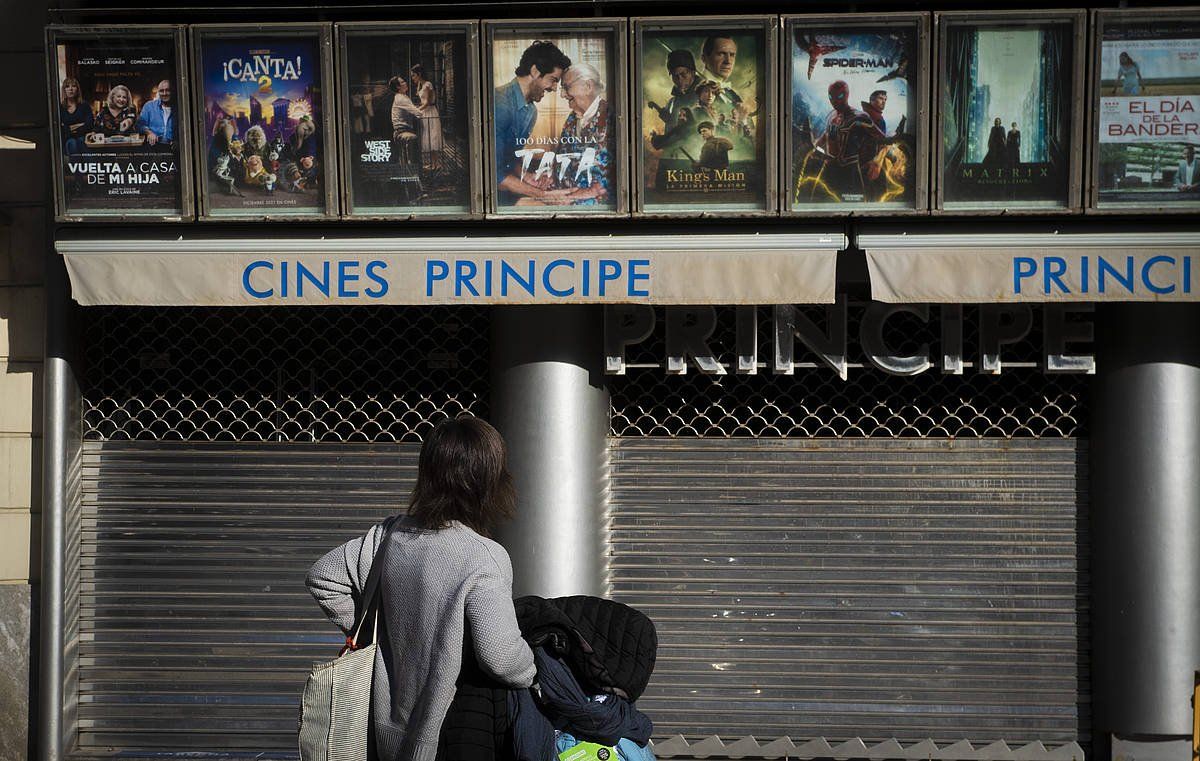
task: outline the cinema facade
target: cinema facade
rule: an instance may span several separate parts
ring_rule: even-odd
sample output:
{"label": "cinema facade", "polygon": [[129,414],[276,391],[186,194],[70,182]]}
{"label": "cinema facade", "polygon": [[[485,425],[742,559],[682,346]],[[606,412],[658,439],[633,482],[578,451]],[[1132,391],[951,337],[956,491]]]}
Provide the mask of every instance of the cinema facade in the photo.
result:
{"label": "cinema facade", "polygon": [[[505,433],[522,502],[502,538],[514,561],[517,595],[604,594],[642,609],[657,622],[661,649],[642,708],[655,721],[655,753],[662,758],[1049,759],[1187,757],[1200,645],[1200,349],[1198,198],[1185,150],[1198,123],[1200,16],[1195,10],[1099,11],[1078,8],[1041,12],[712,17],[303,22],[282,25],[58,26],[48,30],[50,88],[57,110],[55,270],[48,310],[39,751],[43,759],[293,758],[302,678],[341,645],[301,584],[314,558],[406,504],[422,436],[447,416],[482,415]],[[996,103],[1018,89],[1025,100],[1005,113]],[[155,108],[178,119],[168,140]],[[515,112],[534,126],[512,138]]]}

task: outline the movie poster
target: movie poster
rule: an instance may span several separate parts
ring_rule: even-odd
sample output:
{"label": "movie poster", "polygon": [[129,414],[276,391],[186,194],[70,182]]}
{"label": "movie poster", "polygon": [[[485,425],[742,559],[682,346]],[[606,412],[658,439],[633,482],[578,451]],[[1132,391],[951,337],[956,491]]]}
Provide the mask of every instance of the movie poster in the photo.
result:
{"label": "movie poster", "polygon": [[341,128],[343,133],[349,212],[361,215],[470,214],[472,194],[471,180],[476,168],[472,162],[470,94],[474,81],[467,54],[473,36],[467,27],[437,31],[397,28],[353,29],[352,25],[342,28],[344,48]]}
{"label": "movie poster", "polygon": [[745,211],[765,210],[768,205],[767,129],[768,47],[764,25],[745,26],[727,22],[684,26],[647,25],[640,34],[640,113],[643,184],[641,210],[648,213],[698,210]]}
{"label": "movie poster", "polygon": [[185,211],[181,165],[182,130],[180,126],[187,114],[180,92],[174,35],[168,33],[158,37],[111,34],[91,35],[86,39],[57,38],[54,47],[56,59],[55,91],[59,146],[62,165],[61,210],[67,216],[143,215],[148,216],[191,216],[191,208]]}
{"label": "movie poster", "polygon": [[874,27],[824,29],[805,24],[802,19],[789,20],[791,103],[791,169],[787,201],[789,210],[826,209],[837,205],[848,207],[915,208],[917,161],[917,128],[919,119],[918,62],[918,28],[913,22]]}
{"label": "movie poster", "polygon": [[622,154],[617,128],[617,110],[622,104],[617,80],[616,35],[610,30],[582,30],[565,34],[496,28],[492,32],[490,49],[492,80],[489,84],[493,139],[494,178],[493,201],[495,213],[613,213],[623,210],[618,173]]}
{"label": "movie poster", "polygon": [[1074,38],[1072,24],[1059,22],[1034,22],[1016,25],[949,24],[943,54],[942,131],[942,198],[944,207],[1062,207],[1068,205],[1070,152],[1077,148],[1071,139],[1072,127]]}
{"label": "movie poster", "polygon": [[319,33],[298,31],[293,35],[231,36],[223,33],[207,35],[201,38],[197,77],[203,105],[202,171],[208,215],[214,216],[310,215],[326,213],[325,193],[330,156],[325,156],[323,72]]}
{"label": "movie poster", "polygon": [[1098,174],[1096,178],[1099,205],[1175,205],[1200,203],[1200,38],[1200,20],[1163,20],[1146,23],[1123,23],[1104,26],[1100,47],[1098,133]]}

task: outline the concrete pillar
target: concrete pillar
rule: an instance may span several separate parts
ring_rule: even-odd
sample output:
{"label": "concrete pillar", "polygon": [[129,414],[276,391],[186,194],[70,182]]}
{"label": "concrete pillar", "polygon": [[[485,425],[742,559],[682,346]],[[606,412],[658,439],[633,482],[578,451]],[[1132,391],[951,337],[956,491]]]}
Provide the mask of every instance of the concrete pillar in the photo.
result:
{"label": "concrete pillar", "polygon": [[546,305],[492,307],[491,421],[506,438],[511,469],[518,492],[518,518],[503,529],[500,539],[510,553],[514,568],[514,593],[551,597],[578,594],[603,595],[606,590],[605,492],[609,399],[603,376],[602,312],[599,306]]}
{"label": "concrete pillar", "polygon": [[1187,759],[1190,755],[1192,673],[1200,667],[1200,332],[1200,305],[1131,304],[1101,306],[1098,312],[1097,374],[1091,407],[1092,651],[1093,727],[1100,759],[1108,755],[1107,741],[1115,736],[1114,755]]}

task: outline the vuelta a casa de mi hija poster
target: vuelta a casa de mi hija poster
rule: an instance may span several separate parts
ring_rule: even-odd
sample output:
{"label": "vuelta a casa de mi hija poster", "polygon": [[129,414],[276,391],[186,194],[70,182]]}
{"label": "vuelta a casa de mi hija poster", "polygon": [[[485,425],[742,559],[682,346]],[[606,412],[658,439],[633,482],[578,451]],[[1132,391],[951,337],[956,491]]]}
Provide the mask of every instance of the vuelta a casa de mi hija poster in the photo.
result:
{"label": "vuelta a casa de mi hija poster", "polygon": [[322,74],[317,34],[297,34],[293,37],[250,38],[215,36],[202,39],[200,84],[203,89],[204,182],[210,215],[312,214],[325,212],[324,192],[328,157],[324,155]]}
{"label": "vuelta a casa de mi hija poster", "polygon": [[945,207],[998,207],[1055,208],[1067,205],[1070,152],[1076,149],[1071,140],[1073,35],[1072,24],[1048,21],[1019,25],[954,24],[947,29],[942,113],[943,165],[943,202]]}
{"label": "vuelta a casa de mi hija poster", "polygon": [[613,74],[613,32],[583,31],[567,35],[547,36],[496,30],[490,47],[492,77],[490,101],[492,112],[495,185],[492,189],[496,213],[612,212],[618,208],[616,111],[621,105],[613,95],[617,90]]}
{"label": "vuelta a casa de mi hija poster", "polygon": [[1105,27],[1100,50],[1098,144],[1098,202],[1100,206],[1143,204],[1166,205],[1200,205],[1200,21],[1159,21],[1149,23],[1123,23]]}
{"label": "vuelta a casa de mi hija poster", "polygon": [[643,211],[669,211],[702,208],[751,211],[766,207],[766,40],[762,29],[681,28],[645,29],[641,35],[640,69],[643,185]]}
{"label": "vuelta a casa de mi hija poster", "polygon": [[786,196],[791,209],[870,206],[912,208],[915,196],[918,95],[912,80],[917,70],[917,30],[910,24],[894,28],[812,29],[801,21],[788,24],[791,48],[791,185]]}
{"label": "vuelta a casa de mi hija poster", "polygon": [[56,43],[58,122],[63,174],[63,205],[65,212],[97,215],[180,214],[182,210],[180,159],[181,134],[179,126],[186,117],[179,96],[174,37],[149,38],[101,36],[85,40],[60,40]]}

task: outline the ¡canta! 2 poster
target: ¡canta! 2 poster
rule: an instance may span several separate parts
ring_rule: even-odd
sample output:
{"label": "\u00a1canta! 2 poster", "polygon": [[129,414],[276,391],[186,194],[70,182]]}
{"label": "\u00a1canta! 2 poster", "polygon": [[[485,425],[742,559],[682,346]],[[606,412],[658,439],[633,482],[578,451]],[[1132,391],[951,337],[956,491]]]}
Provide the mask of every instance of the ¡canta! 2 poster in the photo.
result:
{"label": "\u00a1canta! 2 poster", "polygon": [[325,213],[326,158],[324,154],[322,78],[319,34],[298,32],[293,36],[235,37],[215,34],[201,38],[199,86],[203,88],[203,174],[209,215],[243,216]]}
{"label": "\u00a1canta! 2 poster", "polygon": [[349,129],[347,158],[351,213],[364,214],[470,213],[471,207],[470,78],[467,60],[468,30],[412,32],[407,30],[346,32],[346,78],[344,110],[348,118],[342,129]]}
{"label": "\u00a1canta! 2 poster", "polygon": [[495,29],[490,50],[493,76],[491,101],[495,168],[494,204],[496,213],[614,212],[618,210],[618,148],[616,144],[615,109],[620,108],[615,80],[614,32],[602,30],[550,35]]}
{"label": "\u00a1canta! 2 poster", "polygon": [[1123,23],[1104,26],[1100,49],[1098,143],[1098,202],[1100,206],[1132,204],[1197,204],[1200,197],[1200,21],[1173,21],[1165,19],[1149,23]]}
{"label": "\u00a1canta! 2 poster", "polygon": [[1062,207],[1067,205],[1071,143],[1073,88],[1073,28],[1069,22],[1034,22],[1020,25],[952,24],[946,30],[942,97],[943,203],[944,207]]}
{"label": "\u00a1canta! 2 poster", "polygon": [[63,168],[62,206],[65,214],[128,215],[135,214],[178,215],[182,213],[180,154],[182,119],[174,37],[169,34],[158,38],[103,36],[86,39],[59,39],[55,45],[59,135]]}
{"label": "\u00a1canta! 2 poster", "polygon": [[788,192],[789,209],[827,208],[835,203],[850,206],[877,205],[912,209],[915,199],[918,96],[915,78],[918,70],[917,29],[913,23],[898,23],[894,27],[870,26],[832,31],[811,28],[800,21],[789,22],[791,49],[791,186]]}
{"label": "\u00a1canta! 2 poster", "polygon": [[663,212],[701,208],[754,211],[766,208],[766,135],[767,41],[764,29],[725,27],[647,28],[641,32],[640,74],[643,184],[642,211]]}

